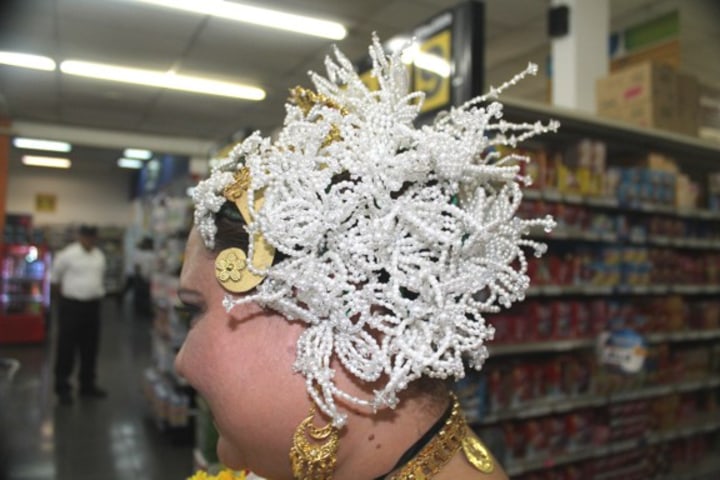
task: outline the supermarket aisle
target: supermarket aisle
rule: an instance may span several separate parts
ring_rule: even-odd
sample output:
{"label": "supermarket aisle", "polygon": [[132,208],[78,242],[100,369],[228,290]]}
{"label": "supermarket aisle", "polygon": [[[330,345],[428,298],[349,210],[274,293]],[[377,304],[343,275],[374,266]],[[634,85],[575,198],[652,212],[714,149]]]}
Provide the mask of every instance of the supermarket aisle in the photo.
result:
{"label": "supermarket aisle", "polygon": [[0,465],[0,479],[21,480],[182,480],[190,475],[192,467],[191,447],[161,434],[150,419],[148,407],[142,395],[141,386],[142,371],[150,362],[150,320],[132,317],[129,303],[121,304],[109,299],[103,306],[104,319],[99,370],[99,384],[109,392],[109,398],[101,400],[79,398],[70,406],[59,406],[52,392],[51,342],[40,346],[0,346],[0,357],[14,357],[22,362],[22,367],[11,386],[1,398],[0,410],[5,418],[5,425],[0,428],[10,461],[8,465]]}

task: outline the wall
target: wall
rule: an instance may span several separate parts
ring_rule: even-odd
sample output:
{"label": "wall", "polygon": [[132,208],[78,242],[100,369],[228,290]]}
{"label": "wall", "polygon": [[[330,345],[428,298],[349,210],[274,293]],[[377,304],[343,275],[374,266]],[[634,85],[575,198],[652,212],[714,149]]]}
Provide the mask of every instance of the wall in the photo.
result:
{"label": "wall", "polygon": [[[133,219],[133,210],[129,194],[133,171],[115,168],[99,169],[79,169],[73,168],[66,170],[32,167],[10,164],[6,205],[7,213],[32,213],[34,225],[93,223],[102,226],[129,226]],[[57,199],[55,213],[35,212],[35,198],[38,193],[55,194]]]}

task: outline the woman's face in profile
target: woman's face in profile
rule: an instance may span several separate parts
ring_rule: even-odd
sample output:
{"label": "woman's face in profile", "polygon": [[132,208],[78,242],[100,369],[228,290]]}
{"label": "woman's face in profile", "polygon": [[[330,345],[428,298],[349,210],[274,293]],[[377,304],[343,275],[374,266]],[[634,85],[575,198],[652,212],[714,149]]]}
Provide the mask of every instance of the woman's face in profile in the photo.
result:
{"label": "woman's face in profile", "polygon": [[280,478],[289,470],[288,454],[294,429],[307,414],[310,405],[302,376],[293,372],[296,342],[303,329],[299,322],[290,323],[285,318],[254,303],[235,306],[229,314],[221,304],[226,292],[215,277],[214,254],[206,249],[197,231],[193,228],[187,244],[178,297],[192,317],[192,325],[175,361],[176,368],[209,404],[219,433],[218,452],[220,459],[226,466],[236,468],[247,467],[264,476]]}

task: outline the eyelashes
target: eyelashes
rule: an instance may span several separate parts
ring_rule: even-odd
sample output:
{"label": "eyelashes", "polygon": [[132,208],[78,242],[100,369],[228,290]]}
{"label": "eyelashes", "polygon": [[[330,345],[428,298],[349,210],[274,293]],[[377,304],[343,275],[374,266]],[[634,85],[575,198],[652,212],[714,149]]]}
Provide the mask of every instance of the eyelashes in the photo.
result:
{"label": "eyelashes", "polygon": [[173,307],[175,314],[182,325],[186,326],[189,329],[193,328],[197,322],[203,310],[202,308],[193,304],[183,303]]}

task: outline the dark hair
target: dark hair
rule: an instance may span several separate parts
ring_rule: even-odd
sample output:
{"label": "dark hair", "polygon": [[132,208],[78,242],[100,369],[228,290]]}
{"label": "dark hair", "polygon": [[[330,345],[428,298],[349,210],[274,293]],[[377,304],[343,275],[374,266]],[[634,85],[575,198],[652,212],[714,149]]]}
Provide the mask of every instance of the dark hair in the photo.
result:
{"label": "dark hair", "polygon": [[78,231],[79,235],[87,237],[97,237],[98,233],[98,231],[97,227],[89,225],[84,224],[79,227]]}
{"label": "dark hair", "polygon": [[217,229],[215,237],[215,243],[214,252],[219,252],[225,249],[234,247],[239,248],[247,252],[248,248],[248,235],[245,229],[246,224],[236,205],[230,201],[226,201],[215,216],[215,222]]}

